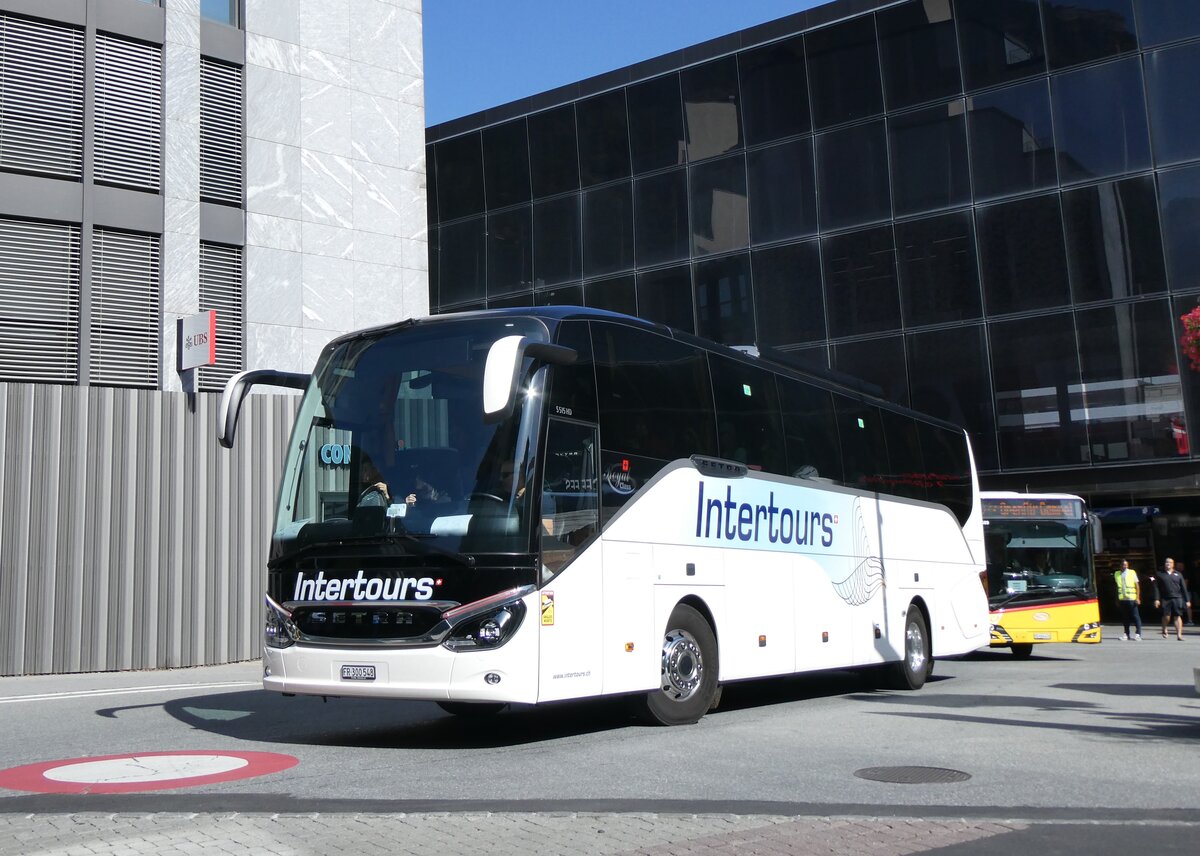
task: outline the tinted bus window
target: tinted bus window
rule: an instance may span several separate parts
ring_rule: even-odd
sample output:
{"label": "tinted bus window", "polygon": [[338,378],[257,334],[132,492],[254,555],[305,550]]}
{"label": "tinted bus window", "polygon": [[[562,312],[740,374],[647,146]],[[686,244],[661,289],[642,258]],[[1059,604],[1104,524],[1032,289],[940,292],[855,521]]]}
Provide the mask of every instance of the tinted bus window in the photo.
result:
{"label": "tinted bus window", "polygon": [[917,424],[924,462],[930,478],[928,497],[930,501],[946,505],[962,525],[971,514],[973,492],[970,463],[965,435],[959,431],[919,422]]}
{"label": "tinted bus window", "polygon": [[598,395],[601,413],[601,446],[605,449],[669,461],[694,454],[717,455],[710,380],[704,352],[657,334],[620,325],[593,324],[593,334]]}
{"label": "tinted bus window", "polygon": [[785,473],[783,434],[774,374],[718,355],[709,355],[717,416],[719,456],[749,465],[750,469],[775,473]]}
{"label": "tinted bus window", "polygon": [[886,442],[880,412],[878,408],[836,393],[835,405],[844,472],[844,483],[851,486],[873,490],[880,490],[880,478],[887,470]]}
{"label": "tinted bus window", "polygon": [[590,422],[596,422],[596,394],[591,341],[586,321],[565,321],[558,328],[557,343],[575,350],[578,356],[575,362],[568,366],[558,366],[553,369],[548,411],[551,416],[562,416]]}
{"label": "tinted bus window", "polygon": [[840,483],[843,478],[840,449],[832,393],[788,377],[777,377],[777,383],[783,417],[788,474],[794,477],[829,479]]}
{"label": "tinted bus window", "polygon": [[916,423],[913,417],[886,411],[881,411],[886,440],[889,466],[878,489],[893,495],[922,500],[927,499],[927,478]]}

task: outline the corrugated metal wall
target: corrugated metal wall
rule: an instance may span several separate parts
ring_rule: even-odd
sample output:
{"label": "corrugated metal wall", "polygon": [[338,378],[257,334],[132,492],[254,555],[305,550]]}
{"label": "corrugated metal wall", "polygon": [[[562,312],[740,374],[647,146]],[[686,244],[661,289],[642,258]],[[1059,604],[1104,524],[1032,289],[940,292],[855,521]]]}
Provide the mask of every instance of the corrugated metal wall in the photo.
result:
{"label": "corrugated metal wall", "polygon": [[260,654],[262,597],[277,483],[298,396],[253,394],[245,402],[233,451],[216,444],[217,394],[197,394],[195,413],[189,411],[185,394],[144,390],[0,383],[0,675],[11,675],[192,666],[250,659]]}

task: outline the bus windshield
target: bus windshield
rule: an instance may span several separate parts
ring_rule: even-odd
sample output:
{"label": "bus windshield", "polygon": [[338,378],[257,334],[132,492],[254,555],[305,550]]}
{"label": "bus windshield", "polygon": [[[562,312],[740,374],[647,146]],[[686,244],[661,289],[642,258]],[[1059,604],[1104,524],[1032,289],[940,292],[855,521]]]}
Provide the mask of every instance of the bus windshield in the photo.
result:
{"label": "bus windshield", "polygon": [[989,519],[985,530],[989,591],[989,598],[994,607],[998,602],[1056,593],[1080,595],[1094,591],[1090,543],[1086,520],[1047,520]]}
{"label": "bus windshield", "polygon": [[521,378],[522,388],[510,417],[487,423],[483,415],[483,372],[490,346],[502,336],[523,335],[537,342],[549,339],[544,324],[529,317],[458,319],[453,325],[429,324],[373,331],[336,343],[322,355],[301,404],[281,482],[272,560],[313,545],[356,541],[365,551],[378,544],[381,552],[421,554],[530,553],[534,529],[526,484],[532,483],[537,438],[539,373]]}

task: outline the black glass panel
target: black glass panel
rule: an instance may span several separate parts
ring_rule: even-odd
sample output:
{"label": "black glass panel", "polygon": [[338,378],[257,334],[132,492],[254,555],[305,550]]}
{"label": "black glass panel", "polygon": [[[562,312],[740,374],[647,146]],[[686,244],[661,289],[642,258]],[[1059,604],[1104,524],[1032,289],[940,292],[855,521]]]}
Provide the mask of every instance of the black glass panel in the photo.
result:
{"label": "black glass panel", "polygon": [[480,217],[439,228],[439,302],[443,307],[468,301],[483,300],[485,293],[485,233],[484,218]]}
{"label": "black glass panel", "polygon": [[695,161],[719,155],[742,146],[741,122],[739,113],[737,63],[733,55],[723,59],[686,69],[681,74],[681,83],[689,161]]}
{"label": "black glass panel", "polygon": [[639,266],[647,266],[687,258],[690,250],[690,237],[688,215],[687,176],[685,169],[679,169],[635,180],[634,185],[635,237],[636,261]]}
{"label": "black glass panel", "polygon": [[1183,397],[1170,309],[1166,299],[1079,311],[1076,316],[1084,393],[1075,410],[1087,423],[1091,462],[1103,463],[1174,457],[1181,455],[1171,429],[1184,418]]}
{"label": "black glass panel", "polygon": [[1100,300],[1116,299],[1167,290],[1156,196],[1153,177],[1144,176],[1065,192],[1063,196],[1063,210],[1071,288],[1076,303]]}
{"label": "black glass panel", "polygon": [[489,209],[499,208],[526,201],[531,198],[529,167],[528,138],[525,118],[502,125],[485,129],[483,133],[484,167],[486,190],[486,202]]}
{"label": "black glass panel", "polygon": [[1043,0],[1047,53],[1051,68],[1060,68],[1137,49],[1132,0]]}
{"label": "black glass panel", "polygon": [[839,483],[843,477],[840,447],[832,393],[788,377],[780,376],[776,381],[782,410],[789,473],[798,478],[825,478]]}
{"label": "black glass panel", "polygon": [[627,117],[624,90],[616,90],[576,103],[580,172],[581,183],[585,187],[629,176],[631,167]]}
{"label": "black glass panel", "polygon": [[892,214],[889,184],[886,134],[883,120],[872,122],[824,134],[817,137],[817,170],[821,229],[826,230],[886,219]]}
{"label": "black glass panel", "polygon": [[579,177],[574,104],[568,104],[557,108],[529,116],[528,125],[532,186],[534,197],[538,198],[578,189]]}
{"label": "black glass panel", "polygon": [[632,268],[634,261],[632,193],[630,181],[584,192],[584,272],[587,277],[607,274]]}
{"label": "black glass panel", "polygon": [[741,89],[744,132],[747,145],[755,145],[805,132],[811,128],[808,100],[807,74],[802,36],[798,36],[763,47],[743,52],[738,55]]}
{"label": "black glass panel", "polygon": [[912,408],[963,427],[970,433],[978,469],[994,469],[997,465],[996,441],[992,398],[988,375],[984,329],[981,324],[912,334],[907,337],[908,362],[911,384]]}
{"label": "black glass panel", "polygon": [[534,303],[538,306],[562,305],[579,306],[584,306],[584,286],[577,284],[560,286],[540,291],[534,293]]}
{"label": "black glass panel", "polygon": [[822,340],[826,335],[825,316],[818,242],[811,241],[754,251],[751,256],[757,324],[757,340],[760,345],[775,347]]}
{"label": "black glass panel", "polygon": [[532,221],[532,208],[528,204],[515,209],[487,217],[487,296],[491,297],[531,289],[533,284]]}
{"label": "black glass panel", "polygon": [[1052,88],[1060,180],[1064,182],[1104,177],[1143,169],[1150,166],[1150,149],[1140,61],[1135,57],[1052,77]]}
{"label": "black glass panel", "polygon": [[1074,324],[1070,312],[994,323],[990,327],[992,373],[1001,465],[1006,468],[1057,466],[1083,463],[1087,440],[1083,425],[1072,413],[1073,398],[1080,382]]}
{"label": "black glass panel", "polygon": [[1163,238],[1167,263],[1169,285],[1172,290],[1179,291],[1200,287],[1200,241],[1196,240],[1200,232],[1200,166],[1158,173]]}
{"label": "black glass panel", "polygon": [[975,89],[1006,82],[1044,72],[1046,68],[1038,0],[955,0],[964,77],[967,89]]}
{"label": "black glass panel", "polygon": [[[1194,105],[1197,81],[1200,81],[1200,42],[1152,52],[1145,55],[1146,88],[1153,133],[1152,137],[1155,160],[1160,165],[1200,158],[1200,112]],[[1195,7],[1200,15],[1200,2]]]}
{"label": "black glass panel", "polygon": [[890,117],[888,123],[892,169],[893,204],[897,216],[959,205],[970,201],[970,188],[964,103],[959,100],[947,104]]}
{"label": "black glass panel", "polygon": [[639,317],[694,333],[695,327],[690,264],[671,268],[639,272],[637,276],[637,304]]}
{"label": "black glass panel", "polygon": [[478,131],[438,143],[434,147],[439,179],[437,185],[439,215],[444,222],[484,211],[484,201],[481,136]]}
{"label": "black glass panel", "polygon": [[914,1],[878,11],[877,22],[882,58],[886,103],[890,110],[950,96],[962,92],[953,14],[949,2],[931,3],[922,0]]}
{"label": "black glass panel", "polygon": [[906,326],[916,326],[974,319],[981,316],[981,302],[976,260],[975,241],[971,212],[963,211],[920,220],[896,223],[895,234],[901,300]]}
{"label": "black glass panel", "polygon": [[426,148],[431,153],[427,156],[426,167],[426,192],[428,225],[433,226],[439,222],[439,216],[437,202],[437,187],[436,148]]}
{"label": "black glass panel", "polygon": [[637,306],[635,280],[632,274],[597,280],[585,284],[584,296],[585,306],[637,316]]}
{"label": "black glass panel", "polygon": [[895,403],[907,406],[909,402],[909,387],[906,369],[903,337],[898,335],[833,345],[833,368],[837,371],[860,380],[874,388],[872,392],[879,397]]}
{"label": "black glass panel", "polygon": [[1013,193],[1026,192],[1054,185],[1057,181],[1051,114],[1047,84],[1044,79],[968,98],[970,148],[975,195],[978,200]]}
{"label": "black glass panel", "polygon": [[1070,301],[1061,217],[1058,194],[979,208],[976,213],[980,261],[987,311],[991,315],[1064,305]]}
{"label": "black glass panel", "polygon": [[[488,299],[485,307],[491,309],[506,308],[521,308],[534,306],[534,298],[532,293],[525,293],[521,294]],[[472,309],[481,307],[470,307],[463,307],[464,310],[468,308]]]}
{"label": "black glass panel", "polygon": [[681,98],[678,73],[673,73],[631,86],[627,90],[629,121],[629,132],[633,169],[636,174],[686,162]]}
{"label": "black glass panel", "polygon": [[428,286],[429,302],[432,312],[437,313],[440,302],[439,289],[440,245],[440,229],[432,224],[428,231]]}
{"label": "black glass panel", "polygon": [[750,231],[752,243],[764,243],[794,237],[814,234],[817,230],[816,197],[812,138],[805,138],[751,151],[747,155],[750,214]]}
{"label": "black glass panel", "polygon": [[718,454],[723,458],[740,462],[757,471],[782,474],[786,472],[782,422],[774,374],[767,371],[720,355],[710,354],[709,359],[718,430]]}
{"label": "black glass panel", "polygon": [[1200,36],[1200,4],[1192,0],[1135,0],[1139,40],[1143,47],[1150,46],[1189,37]]}
{"label": "black glass panel", "polygon": [[811,101],[815,128],[821,128],[882,112],[883,106],[874,16],[863,15],[856,18],[806,34]]}
{"label": "black glass panel", "polygon": [[696,304],[699,334],[712,340],[733,345],[755,343],[754,308],[752,298],[750,278],[750,263],[748,254],[739,254],[696,263],[694,272]]}
{"label": "black glass panel", "polygon": [[726,252],[746,247],[748,243],[748,217],[746,193],[746,169],[743,155],[737,155],[697,165],[690,169],[691,224],[693,253],[697,255]]}
{"label": "black glass panel", "polygon": [[885,226],[822,239],[822,253],[824,260],[826,295],[831,337],[840,337],[893,329],[901,327],[892,227]]}
{"label": "black glass panel", "polygon": [[579,196],[574,194],[566,197],[535,203],[534,208],[534,269],[535,285],[539,287],[582,279]]}

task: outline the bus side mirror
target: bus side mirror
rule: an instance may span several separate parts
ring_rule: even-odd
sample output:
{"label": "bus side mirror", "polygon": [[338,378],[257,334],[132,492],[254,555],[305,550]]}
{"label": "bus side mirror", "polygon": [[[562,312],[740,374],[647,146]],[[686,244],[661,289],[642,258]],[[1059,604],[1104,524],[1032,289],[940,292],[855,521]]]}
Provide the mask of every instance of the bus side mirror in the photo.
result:
{"label": "bus side mirror", "polygon": [[527,356],[539,361],[555,365],[570,365],[579,357],[576,351],[568,347],[532,341],[523,336],[515,335],[502,338],[493,343],[487,355],[483,380],[483,414],[485,422],[498,422],[511,415],[515,403],[520,370],[523,360]]}
{"label": "bus side mirror", "polygon": [[218,427],[218,441],[224,448],[232,448],[242,402],[252,386],[260,384],[303,390],[308,386],[311,378],[310,374],[278,371],[266,369],[245,371],[239,373],[230,378],[223,391],[220,403]]}
{"label": "bus side mirror", "polygon": [[1092,552],[1097,555],[1104,552],[1103,527],[1100,516],[1090,513],[1087,514],[1090,525],[1091,545]]}

